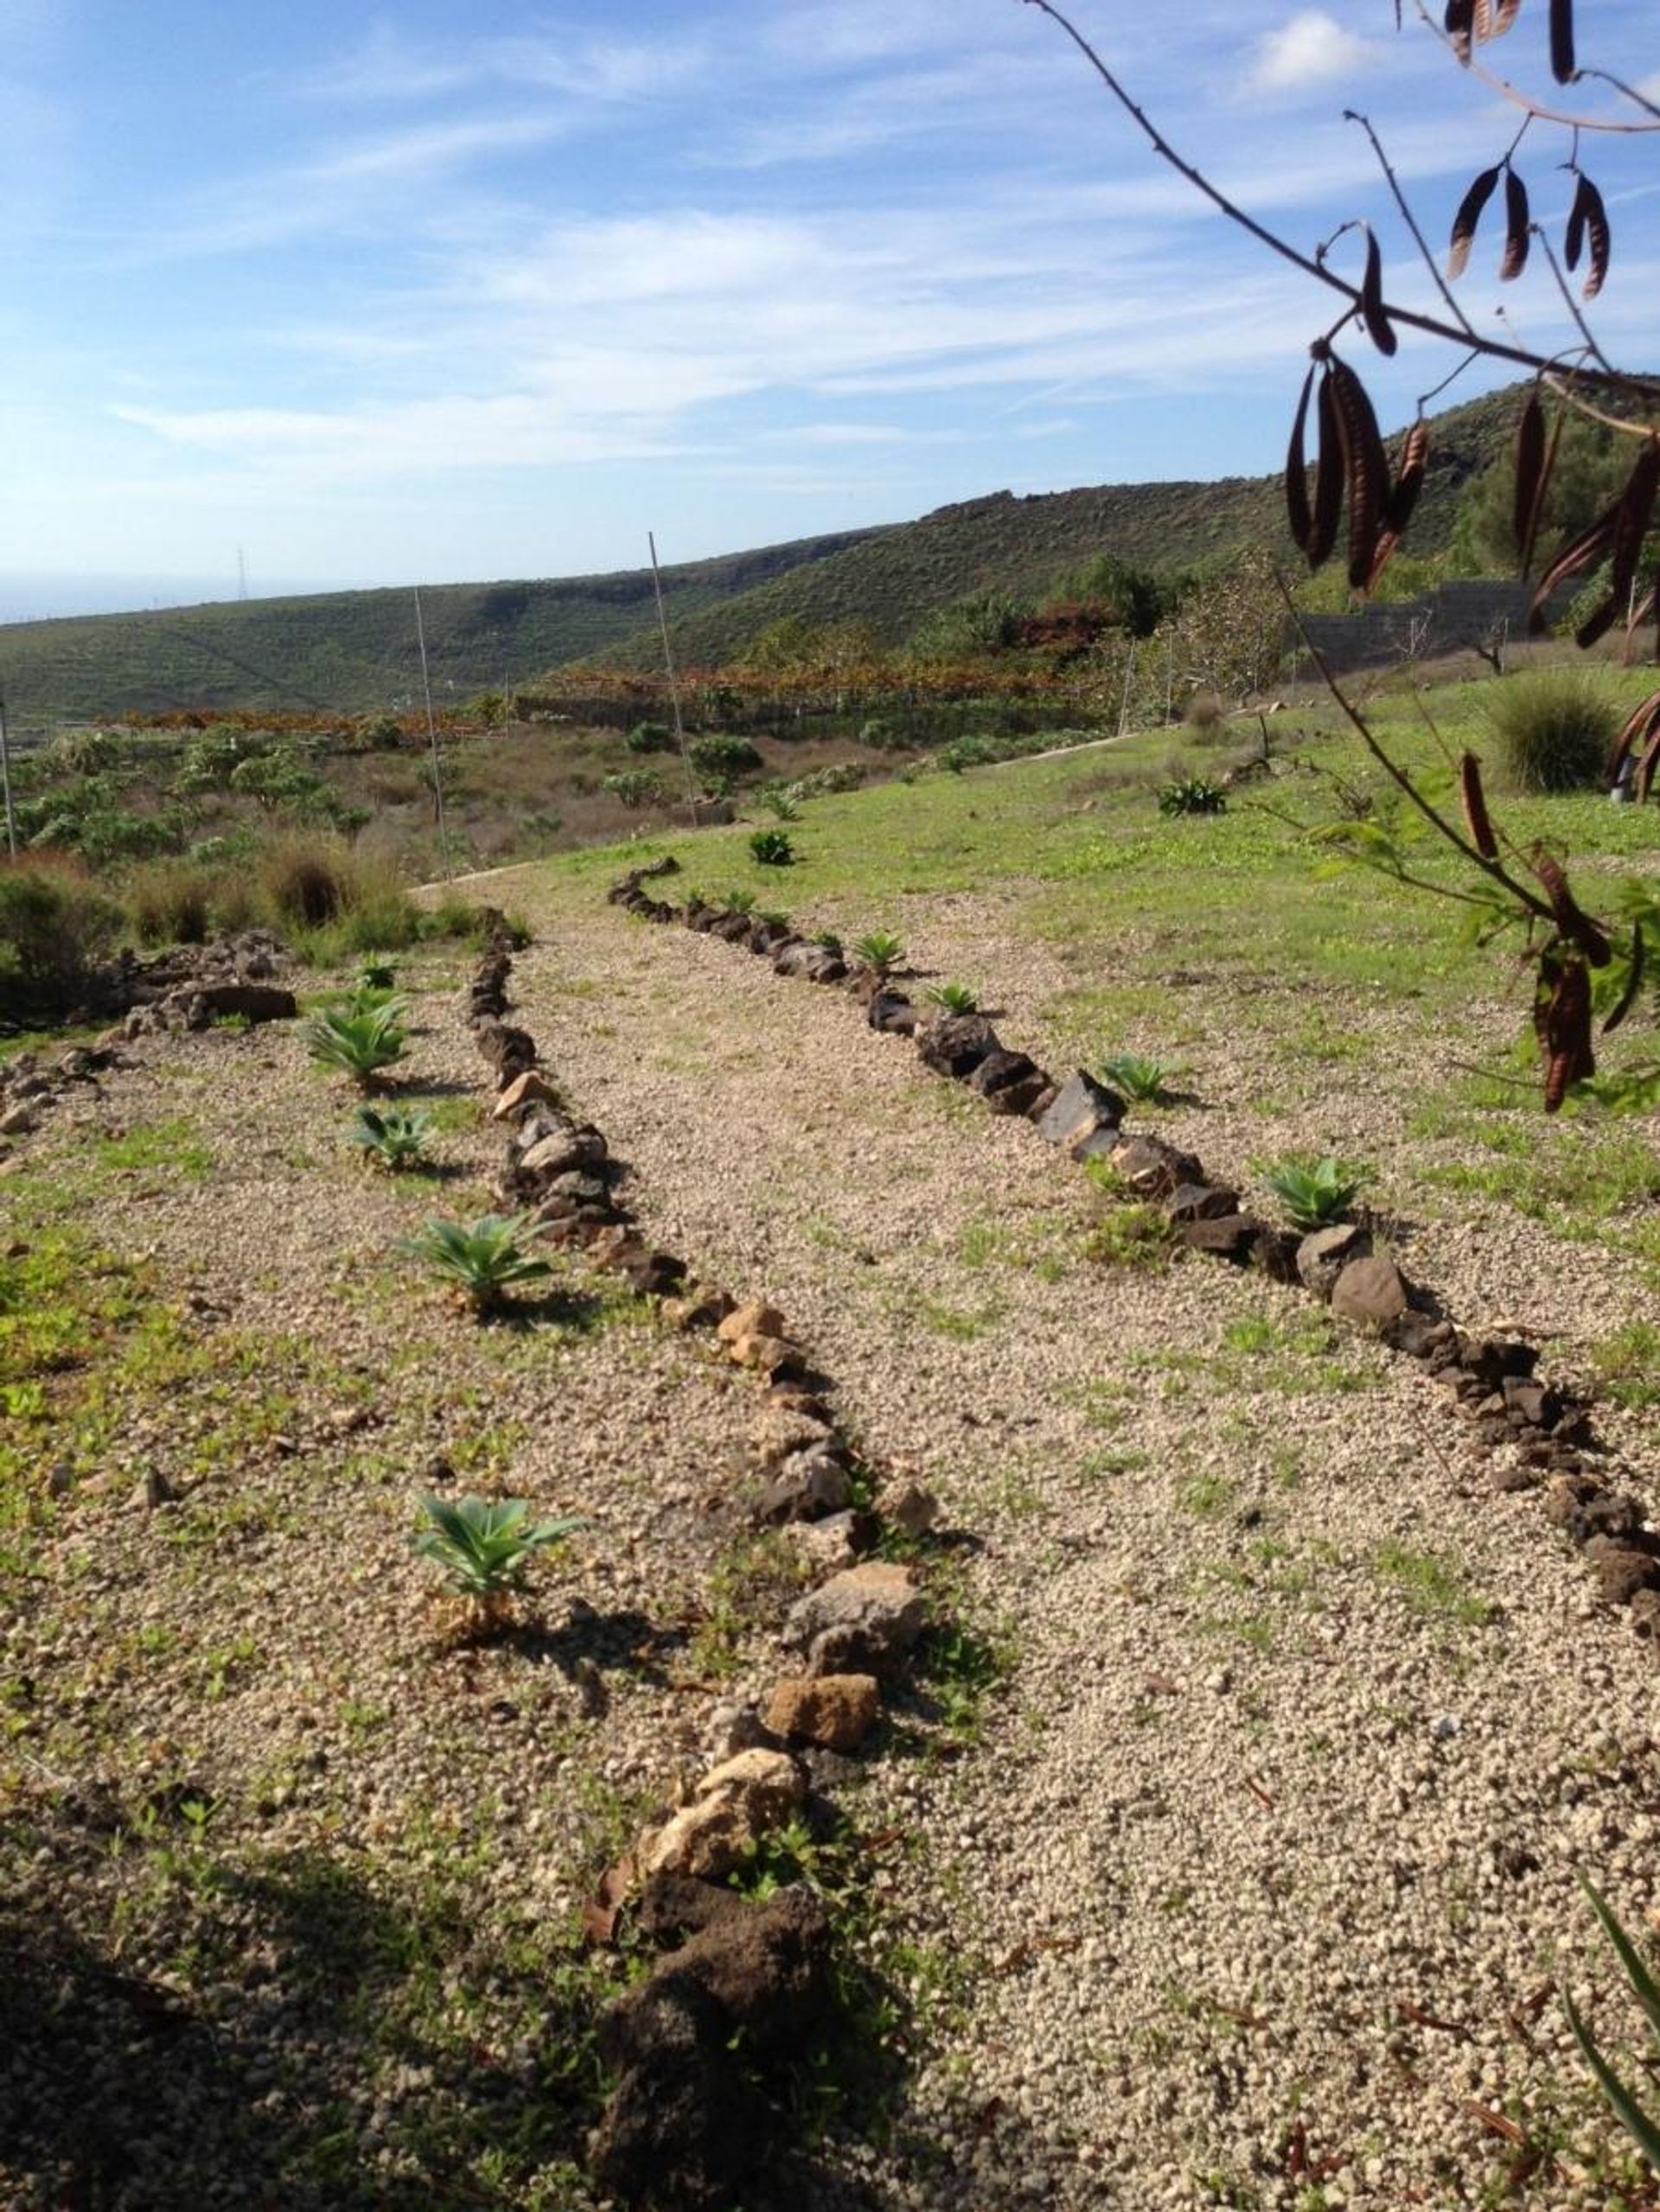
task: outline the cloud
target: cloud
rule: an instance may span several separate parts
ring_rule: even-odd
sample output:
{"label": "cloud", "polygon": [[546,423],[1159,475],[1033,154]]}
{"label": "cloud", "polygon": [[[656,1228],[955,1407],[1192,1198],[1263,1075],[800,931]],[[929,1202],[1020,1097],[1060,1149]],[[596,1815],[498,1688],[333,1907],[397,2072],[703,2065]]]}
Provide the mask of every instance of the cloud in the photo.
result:
{"label": "cloud", "polygon": [[1355,73],[1372,56],[1372,42],[1346,29],[1323,9],[1303,10],[1257,42],[1245,89],[1259,93],[1293,92]]}

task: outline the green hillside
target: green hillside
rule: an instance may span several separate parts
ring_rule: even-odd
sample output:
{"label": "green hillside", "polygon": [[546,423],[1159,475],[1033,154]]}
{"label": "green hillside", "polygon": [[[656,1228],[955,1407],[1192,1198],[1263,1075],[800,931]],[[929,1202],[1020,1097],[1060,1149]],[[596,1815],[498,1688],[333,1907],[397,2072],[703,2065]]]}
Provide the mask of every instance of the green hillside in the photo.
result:
{"label": "green hillside", "polygon": [[[1281,493],[1278,476],[1103,486],[1020,497],[1006,491],[942,508],[914,522],[820,536],[664,570],[664,584],[678,657],[686,664],[715,665],[736,658],[770,624],[795,617],[814,624],[863,623],[884,643],[900,642],[929,614],[986,587],[1041,593],[1068,567],[1104,553],[1143,568],[1172,571],[1223,562],[1252,547],[1284,550]],[[20,726],[177,707],[355,711],[418,702],[419,675],[412,592],[400,587],[0,626],[0,689]],[[660,656],[649,569],[572,579],[446,585],[423,591],[423,604],[435,698],[441,706],[580,660],[654,667]],[[1517,408],[1514,387],[1436,417],[1429,476],[1411,535],[1414,552],[1434,553],[1448,542],[1459,488],[1504,446]]]}
{"label": "green hillside", "polygon": [[[815,624],[862,622],[884,643],[899,643],[928,614],[987,587],[1042,593],[1069,566],[1106,553],[1139,567],[1165,572],[1223,563],[1254,547],[1286,553],[1282,480],[1276,476],[1105,486],[1020,498],[1007,491],[937,510],[916,522],[874,533],[823,562],[771,578],[740,596],[684,614],[672,624],[676,655],[686,665],[716,665],[731,660],[770,624],[795,618]],[[1430,464],[1409,540],[1414,553],[1441,552],[1450,540],[1459,491],[1509,444],[1518,407],[1517,387],[1452,408],[1434,419]],[[638,633],[604,656],[631,666],[652,666],[660,650],[654,633]]]}
{"label": "green hillside", "polygon": [[[179,707],[363,710],[418,701],[420,678],[413,592],[399,588],[203,604],[188,608],[0,625],[0,687],[19,726]],[[573,579],[456,585],[423,589],[422,608],[435,700],[441,705],[570,661],[588,658],[655,620],[649,568]],[[686,615],[745,591],[791,566],[836,556],[865,534],[844,532],[664,569],[663,582],[670,615]]]}

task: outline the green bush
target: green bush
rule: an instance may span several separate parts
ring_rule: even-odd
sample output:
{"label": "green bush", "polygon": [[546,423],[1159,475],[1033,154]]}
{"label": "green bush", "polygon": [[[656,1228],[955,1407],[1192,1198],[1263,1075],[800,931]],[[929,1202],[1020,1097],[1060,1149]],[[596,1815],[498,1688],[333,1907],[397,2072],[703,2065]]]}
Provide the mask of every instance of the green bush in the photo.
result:
{"label": "green bush", "polygon": [[763,866],[780,867],[792,866],[796,857],[789,834],[781,829],[761,829],[752,834],[749,840],[750,850],[757,863]]}
{"label": "green bush", "polygon": [[155,861],[129,874],[123,885],[124,902],[139,939],[146,944],[202,944],[214,932],[222,876],[215,867],[176,859]]}
{"label": "green bush", "polygon": [[630,809],[661,803],[664,796],[661,779],[650,770],[636,769],[610,773],[602,779],[602,789]]}
{"label": "green bush", "polygon": [[675,743],[674,731],[665,724],[647,720],[634,725],[628,732],[624,742],[629,751],[639,755],[671,751]]}
{"label": "green bush", "polygon": [[714,733],[693,739],[687,749],[690,759],[698,771],[710,776],[730,777],[759,770],[763,764],[758,751],[747,738],[730,733]]}
{"label": "green bush", "polygon": [[1203,777],[1189,777],[1172,782],[1159,790],[1157,801],[1159,812],[1168,817],[1214,815],[1225,811],[1226,799],[1221,789]]}
{"label": "green bush", "polygon": [[1618,723],[1618,712],[1584,674],[1573,669],[1543,669],[1510,674],[1487,692],[1486,713],[1504,782],[1518,792],[1550,794],[1596,788],[1600,782]]}
{"label": "green bush", "polygon": [[73,1009],[86,990],[99,961],[108,954],[118,938],[124,919],[121,908],[72,865],[29,860],[0,865],[0,1022],[54,1018]]}

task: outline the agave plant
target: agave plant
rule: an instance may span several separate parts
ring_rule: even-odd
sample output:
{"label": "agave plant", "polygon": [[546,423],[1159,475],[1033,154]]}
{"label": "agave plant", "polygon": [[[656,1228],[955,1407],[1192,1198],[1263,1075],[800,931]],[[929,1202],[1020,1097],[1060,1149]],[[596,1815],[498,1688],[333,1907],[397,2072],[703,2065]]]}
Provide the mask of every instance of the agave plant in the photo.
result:
{"label": "agave plant", "polygon": [[308,1020],[302,1032],[312,1060],[350,1076],[364,1089],[373,1088],[383,1069],[406,1057],[405,1004],[394,999],[370,1004],[358,1001],[320,1012]]}
{"label": "agave plant", "polygon": [[1368,1172],[1330,1156],[1317,1159],[1290,1157],[1270,1164],[1261,1171],[1264,1185],[1280,1199],[1292,1225],[1309,1232],[1345,1218],[1369,1179]]}
{"label": "agave plant", "polygon": [[750,849],[756,861],[763,866],[782,866],[792,865],[796,858],[791,839],[783,829],[759,829],[749,838]]}
{"label": "agave plant", "polygon": [[391,963],[371,956],[366,957],[361,963],[354,996],[366,1000],[372,996],[380,997],[393,991],[396,982],[396,969]]}
{"label": "agave plant", "polygon": [[854,959],[879,981],[885,981],[905,956],[905,946],[895,935],[883,931],[874,931],[855,941],[852,948]]}
{"label": "agave plant", "polygon": [[412,1549],[439,1568],[450,1589],[468,1601],[481,1626],[499,1623],[521,1578],[524,1563],[538,1550],[559,1543],[586,1523],[581,1517],[569,1516],[528,1525],[529,1503],[515,1499],[490,1501],[469,1496],[452,1502],[424,1493],[419,1502],[426,1521],[411,1538]]}
{"label": "agave plant", "polygon": [[[1652,2170],[1660,2175],[1660,2122],[1644,2107],[1601,2054],[1564,1985],[1561,1998],[1571,2030],[1603,2094],[1620,2123],[1637,2145]],[[1660,2047],[1660,1990],[1609,1905],[1582,1874],[1581,1883],[1647,2019],[1657,2045]]]}
{"label": "agave plant", "polygon": [[375,1163],[395,1173],[412,1165],[418,1158],[434,1122],[430,1111],[393,1107],[380,1110],[366,1104],[359,1107],[354,1122],[346,1132],[346,1141],[361,1148]]}
{"label": "agave plant", "polygon": [[927,1002],[949,1015],[971,1015],[980,1011],[977,994],[968,987],[957,981],[948,981],[944,984],[929,987],[923,994]]}
{"label": "agave plant", "polygon": [[1164,1103],[1168,1097],[1171,1071],[1152,1057],[1127,1052],[1106,1059],[1101,1067],[1102,1079],[1128,1100],[1150,1103]]}
{"label": "agave plant", "polygon": [[500,1309],[509,1289],[546,1277],[552,1271],[548,1262],[525,1249],[527,1217],[486,1214],[466,1223],[431,1217],[398,1247],[402,1252],[424,1263],[464,1296],[478,1317]]}
{"label": "agave plant", "polygon": [[1226,809],[1226,793],[1204,777],[1191,777],[1176,780],[1159,789],[1157,803],[1161,815],[1174,816],[1219,814]]}
{"label": "agave plant", "polygon": [[731,914],[748,916],[753,914],[757,904],[757,894],[750,889],[733,888],[723,893],[721,903],[725,911]]}

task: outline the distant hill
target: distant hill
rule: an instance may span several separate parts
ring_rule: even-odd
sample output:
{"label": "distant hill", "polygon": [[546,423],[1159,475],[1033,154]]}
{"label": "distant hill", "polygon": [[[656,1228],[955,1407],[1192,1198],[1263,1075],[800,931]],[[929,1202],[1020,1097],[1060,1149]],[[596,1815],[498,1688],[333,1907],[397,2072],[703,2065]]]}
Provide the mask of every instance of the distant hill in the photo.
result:
{"label": "distant hill", "polygon": [[[413,591],[403,586],[0,625],[0,692],[19,726],[182,707],[359,711],[420,703],[420,677]],[[656,621],[650,569],[589,577],[422,587],[421,604],[435,703],[441,706],[495,687],[520,682],[559,662],[586,659]],[[852,530],[665,568],[661,573],[670,616],[689,614],[750,589],[792,566],[836,556],[868,534]]]}
{"label": "distant hill", "polygon": [[[686,665],[728,662],[776,622],[865,623],[884,642],[899,642],[929,614],[977,591],[1044,591],[1066,569],[1103,553],[1159,571],[1220,563],[1250,547],[1286,548],[1278,476],[1097,487],[1019,498],[1006,491],[944,508],[916,521],[819,536],[664,570],[665,593],[677,657]],[[20,726],[165,709],[306,708],[347,712],[418,704],[419,678],[412,592],[403,589],[330,593],[0,626],[0,690]],[[440,706],[579,660],[654,667],[660,656],[649,569],[573,579],[424,588],[422,600],[435,700]],[[1450,537],[1459,488],[1506,446],[1517,411],[1517,387],[1452,408],[1433,420],[1432,463],[1409,543],[1415,553],[1440,551]]]}

